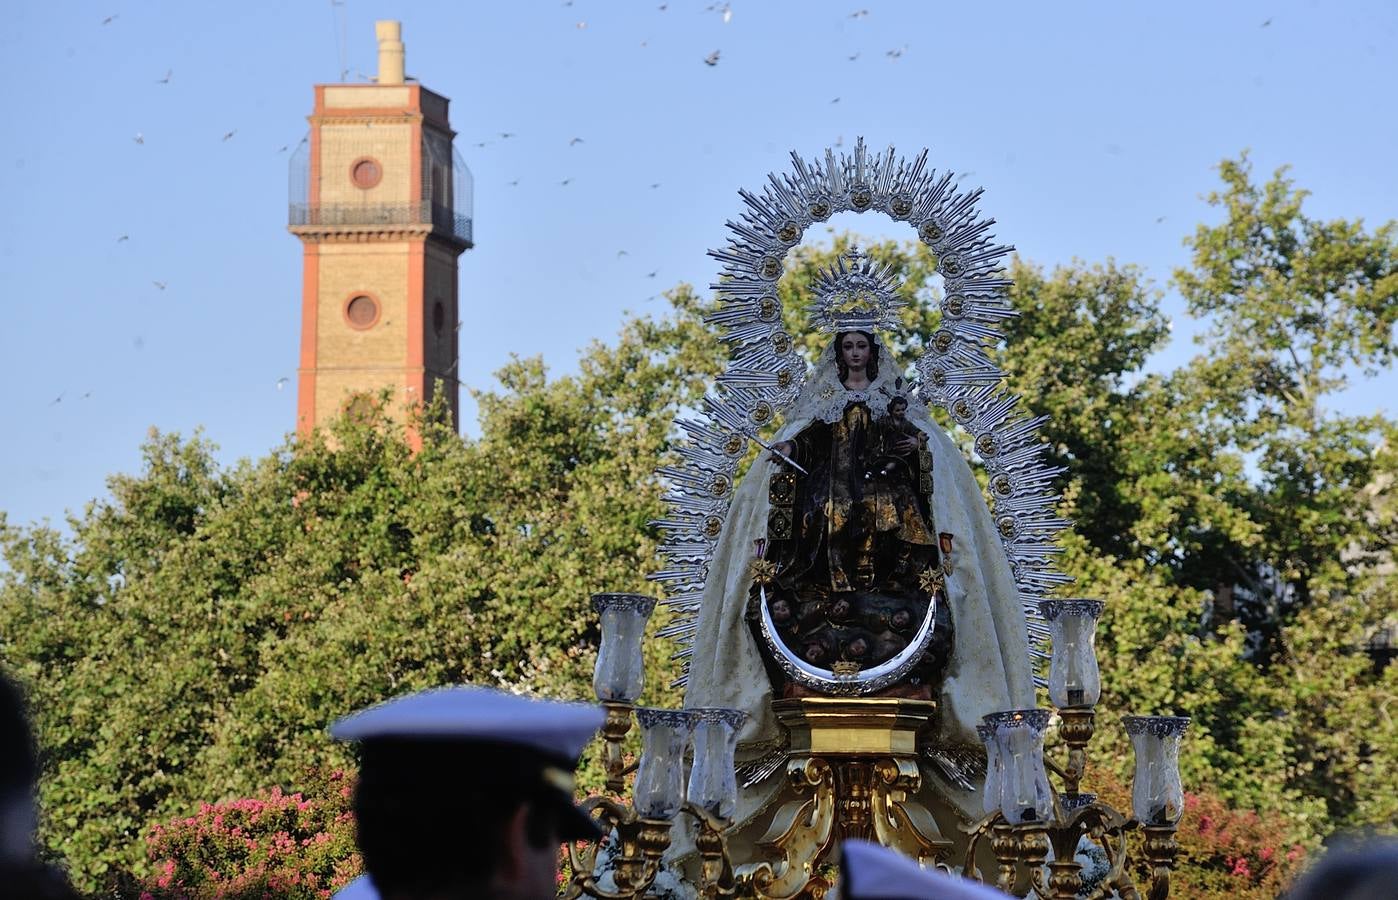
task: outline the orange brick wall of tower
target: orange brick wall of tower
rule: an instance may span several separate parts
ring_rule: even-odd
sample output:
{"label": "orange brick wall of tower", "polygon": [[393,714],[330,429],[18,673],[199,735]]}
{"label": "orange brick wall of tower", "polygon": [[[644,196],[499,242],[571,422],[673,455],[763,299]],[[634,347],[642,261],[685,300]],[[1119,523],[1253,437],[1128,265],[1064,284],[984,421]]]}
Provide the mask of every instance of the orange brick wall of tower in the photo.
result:
{"label": "orange brick wall of tower", "polygon": [[[457,379],[458,255],[470,245],[434,228],[424,193],[424,125],[431,129],[437,141],[454,137],[447,118],[448,100],[414,83],[317,85],[310,123],[306,196],[292,201],[308,203],[307,218],[290,228],[303,242],[302,327],[297,398],[297,430],[303,436],[339,417],[356,394],[387,392],[392,397],[387,412],[394,420],[405,421],[441,388],[454,423],[460,405]],[[409,433],[415,448],[420,436]]]}

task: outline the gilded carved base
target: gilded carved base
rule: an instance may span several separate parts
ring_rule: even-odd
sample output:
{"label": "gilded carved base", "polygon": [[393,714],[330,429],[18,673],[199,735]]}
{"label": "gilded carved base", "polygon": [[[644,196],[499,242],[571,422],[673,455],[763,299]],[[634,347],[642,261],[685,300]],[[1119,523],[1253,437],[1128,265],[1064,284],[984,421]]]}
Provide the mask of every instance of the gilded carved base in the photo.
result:
{"label": "gilded carved base", "polygon": [[829,886],[819,871],[840,839],[851,836],[876,841],[932,866],[946,858],[953,844],[944,838],[931,813],[915,797],[923,782],[917,759],[917,735],[935,715],[935,702],[894,698],[799,697],[775,702],[774,711],[791,736],[785,778],[795,798],[779,807],[766,832],[756,843],[778,860],[740,866],[736,874],[739,884],[754,896],[776,900],[823,896]]}

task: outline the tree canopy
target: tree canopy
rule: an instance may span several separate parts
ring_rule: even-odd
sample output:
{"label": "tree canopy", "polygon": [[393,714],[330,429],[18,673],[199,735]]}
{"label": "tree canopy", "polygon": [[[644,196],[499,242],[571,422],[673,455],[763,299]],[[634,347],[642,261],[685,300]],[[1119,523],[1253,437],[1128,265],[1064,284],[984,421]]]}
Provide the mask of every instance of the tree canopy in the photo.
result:
{"label": "tree canopy", "polygon": [[[69,530],[0,523],[0,662],[28,688],[44,751],[43,842],[88,890],[150,866],[141,841],[153,823],[277,785],[293,790],[307,769],[348,766],[347,751],[328,742],[325,727],[340,714],[412,689],[463,680],[564,697],[588,697],[597,636],[591,592],[648,589],[661,489],[652,472],[670,450],[674,414],[693,405],[720,368],[723,349],[701,320],[710,303],[679,285],[664,317],[627,319],[617,339],[585,348],[576,373],[552,378],[541,359],[514,359],[478,397],[479,438],[461,439],[428,410],[418,454],[384,416],[336,423],[331,433],[287,442],[261,458],[222,468],[206,438],[151,432],[138,474],[112,476],[109,494],[69,519]],[[1339,829],[1392,826],[1398,819],[1398,733],[1386,704],[1398,693],[1398,666],[1379,667],[1363,648],[1378,627],[1398,623],[1393,490],[1398,423],[1382,415],[1339,415],[1325,404],[1350,376],[1392,366],[1398,302],[1396,226],[1311,220],[1285,171],[1258,185],[1245,156],[1222,164],[1222,187],[1208,198],[1223,218],[1192,235],[1193,263],[1174,275],[1191,313],[1208,321],[1197,358],[1174,372],[1149,368],[1170,331],[1145,272],[1109,261],[1045,268],[1015,260],[1012,319],[996,355],[1030,411],[1051,416],[1043,433],[1064,476],[1064,509],[1078,524],[1063,544],[1075,594],[1108,600],[1098,645],[1105,682],[1099,743],[1124,749],[1119,712],[1183,712],[1196,718],[1182,751],[1185,783],[1236,808],[1278,815],[1284,839],[1309,845]],[[923,244],[883,242],[869,249],[904,273],[910,306],[892,347],[917,349],[938,321],[935,260]],[[781,287],[793,335],[806,333],[794,302],[815,271],[850,241],[842,235],[829,247],[796,250]],[[677,703],[666,642],[650,640],[646,701]]]}

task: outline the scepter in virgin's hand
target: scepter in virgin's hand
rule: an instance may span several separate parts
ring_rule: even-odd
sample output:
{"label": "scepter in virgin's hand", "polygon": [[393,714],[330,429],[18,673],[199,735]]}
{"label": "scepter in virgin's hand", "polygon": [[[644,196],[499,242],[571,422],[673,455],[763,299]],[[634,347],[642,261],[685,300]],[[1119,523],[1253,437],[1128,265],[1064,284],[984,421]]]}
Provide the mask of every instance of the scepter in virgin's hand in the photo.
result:
{"label": "scepter in virgin's hand", "polygon": [[809,472],[787,455],[776,449],[773,445],[768,443],[755,435],[750,435],[751,439],[780,459],[804,475],[809,476]]}

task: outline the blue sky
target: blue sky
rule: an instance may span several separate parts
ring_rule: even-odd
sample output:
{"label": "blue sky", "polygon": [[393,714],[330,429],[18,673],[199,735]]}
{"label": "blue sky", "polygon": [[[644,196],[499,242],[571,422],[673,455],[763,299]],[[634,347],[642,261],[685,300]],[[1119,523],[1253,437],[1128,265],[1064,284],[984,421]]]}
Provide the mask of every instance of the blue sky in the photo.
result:
{"label": "blue sky", "polygon": [[[54,519],[104,493],[106,475],[139,467],[139,446],[149,427],[188,433],[201,426],[227,461],[263,454],[294,427],[301,253],[285,229],[288,157],[306,131],[313,84],[375,71],[374,19],[402,19],[408,72],[451,100],[458,147],[474,173],[477,247],[461,257],[462,380],[482,388],[510,354],[542,354],[555,371],[569,371],[587,340],[612,338],[627,313],[660,309],[653,296],[681,281],[707,285],[717,268],[704,252],[724,240],[723,222],[739,214],[738,188],[756,187],[795,150],[809,156],[862,134],[873,147],[930,148],[932,165],[971,173],[1000,237],[1038,264],[1114,259],[1142,265],[1161,287],[1188,255],[1180,240],[1211,213],[1200,197],[1217,184],[1215,164],[1250,147],[1260,174],[1289,163],[1314,215],[1383,222],[1398,216],[1397,5],[1389,3],[1008,3],[732,1],[728,20],[707,0],[672,2],[364,2],[26,2],[7,8],[0,43],[12,87],[5,153],[0,370],[8,394],[0,452],[0,507],[13,523]],[[1390,371],[1347,392],[1346,411],[1392,410],[1398,378]],[[1177,297],[1161,300],[1180,327],[1157,367],[1177,366],[1193,353]],[[841,218],[864,235],[910,237],[885,219]]]}

